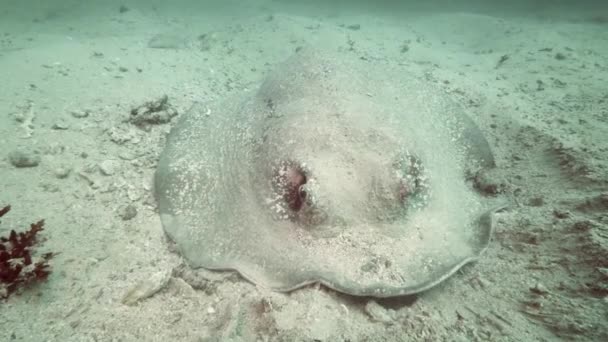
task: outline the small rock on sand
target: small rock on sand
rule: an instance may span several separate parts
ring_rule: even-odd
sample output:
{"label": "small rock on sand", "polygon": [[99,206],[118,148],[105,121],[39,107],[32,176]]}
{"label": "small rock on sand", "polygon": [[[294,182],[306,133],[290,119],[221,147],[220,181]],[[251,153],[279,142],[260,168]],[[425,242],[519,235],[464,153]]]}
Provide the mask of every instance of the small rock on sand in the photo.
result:
{"label": "small rock on sand", "polygon": [[130,204],[123,207],[119,209],[119,215],[122,220],[127,221],[133,219],[137,214],[137,210],[135,206]]}
{"label": "small rock on sand", "polygon": [[370,300],[365,306],[365,311],[370,317],[373,321],[380,322],[386,324],[393,324],[394,320],[393,316],[394,312],[390,312],[393,310],[388,310],[373,300]]}
{"label": "small rock on sand", "polygon": [[38,166],[40,162],[40,157],[33,153],[20,150],[16,150],[9,153],[8,158],[10,163],[17,168],[34,167]]}
{"label": "small rock on sand", "polygon": [[98,164],[100,170],[102,174],[106,176],[110,176],[116,173],[116,171],[119,167],[119,163],[117,161],[113,160],[105,160]]}
{"label": "small rock on sand", "polygon": [[72,168],[67,166],[59,166],[53,170],[54,175],[59,179],[64,179],[68,177],[72,170]]}
{"label": "small rock on sand", "polygon": [[128,305],[132,305],[143,299],[147,298],[152,296],[165,287],[168,283],[171,277],[171,270],[164,270],[151,275],[150,277],[141,281],[131,288],[122,299],[122,303]]}
{"label": "small rock on sand", "polygon": [[71,111],[71,115],[75,118],[85,118],[89,116],[90,115],[90,111],[88,110],[73,110],[75,111]]}

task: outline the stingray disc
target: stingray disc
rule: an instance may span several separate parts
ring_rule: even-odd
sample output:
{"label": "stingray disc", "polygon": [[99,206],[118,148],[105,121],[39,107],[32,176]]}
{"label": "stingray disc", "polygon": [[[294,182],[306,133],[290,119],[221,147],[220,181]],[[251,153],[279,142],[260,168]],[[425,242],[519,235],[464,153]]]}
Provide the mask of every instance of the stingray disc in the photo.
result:
{"label": "stingray disc", "polygon": [[170,133],[155,176],[155,189],[164,228],[191,266],[217,270],[235,270],[251,282],[280,291],[287,291],[315,282],[348,294],[384,297],[417,293],[438,284],[467,263],[476,259],[487,246],[492,228],[491,212],[465,180],[465,172],[494,165],[487,141],[474,124],[432,84],[407,77],[403,69],[383,70],[365,61],[335,58],[312,51],[300,51],[269,75],[258,90],[212,108],[197,103],[183,116]]}

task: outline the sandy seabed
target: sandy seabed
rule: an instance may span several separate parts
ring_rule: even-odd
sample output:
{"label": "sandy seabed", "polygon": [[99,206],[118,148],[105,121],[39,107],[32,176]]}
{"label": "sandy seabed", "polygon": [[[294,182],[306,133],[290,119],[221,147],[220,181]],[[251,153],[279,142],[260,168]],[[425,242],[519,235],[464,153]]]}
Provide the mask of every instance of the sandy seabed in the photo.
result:
{"label": "sandy seabed", "polygon": [[[413,12],[384,15],[339,10],[310,12],[251,5],[237,15],[224,8],[206,12],[183,12],[132,8],[77,15],[56,11],[35,11],[0,21],[0,196],[0,206],[11,204],[13,210],[2,219],[0,235],[43,218],[47,222],[39,252],[55,251],[49,280],[0,302],[0,341],[487,341],[608,340],[608,25],[597,15],[585,14],[562,17],[499,15],[459,12]],[[190,271],[168,243],[160,223],[152,190],[153,173],[168,131],[175,120],[143,127],[130,119],[132,109],[167,95],[166,111],[184,113],[194,101],[213,103],[244,91],[255,91],[266,73],[301,46],[314,46],[365,59],[405,65],[416,76],[442,85],[447,95],[462,105],[487,136],[499,165],[492,177],[501,180],[502,195],[509,201],[509,209],[499,213],[493,241],[480,261],[466,267],[443,284],[416,297],[390,299],[354,298],[315,285],[285,295],[257,287],[234,275]],[[9,156],[16,151],[35,162],[33,167],[17,167]],[[131,303],[124,298],[135,288],[145,292],[147,286],[153,295]]]}

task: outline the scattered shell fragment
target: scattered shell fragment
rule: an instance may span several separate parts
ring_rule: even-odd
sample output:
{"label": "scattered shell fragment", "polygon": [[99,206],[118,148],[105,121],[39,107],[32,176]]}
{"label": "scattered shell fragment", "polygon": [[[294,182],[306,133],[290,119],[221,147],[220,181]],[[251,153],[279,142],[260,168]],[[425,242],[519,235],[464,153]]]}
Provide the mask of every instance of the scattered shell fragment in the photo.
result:
{"label": "scattered shell fragment", "polygon": [[164,270],[156,273],[152,275],[148,278],[141,281],[130,289],[122,299],[122,303],[126,305],[132,305],[136,303],[141,300],[145,299],[152,296],[165,287],[168,283],[171,277],[171,270]]}

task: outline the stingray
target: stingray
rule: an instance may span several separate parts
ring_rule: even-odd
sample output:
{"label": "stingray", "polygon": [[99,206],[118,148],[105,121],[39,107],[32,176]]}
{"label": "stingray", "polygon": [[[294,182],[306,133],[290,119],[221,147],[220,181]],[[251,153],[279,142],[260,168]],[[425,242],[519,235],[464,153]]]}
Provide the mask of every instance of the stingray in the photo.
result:
{"label": "stingray", "polygon": [[488,143],[477,126],[433,82],[408,75],[403,67],[337,56],[306,49],[297,53],[267,75],[260,87],[217,105],[196,103],[183,115],[170,132],[155,175],[155,192],[164,231],[193,268],[235,271],[256,285],[278,291],[290,291],[312,283],[320,283],[335,290],[352,295],[384,297],[414,294],[429,289],[451,276],[464,265],[477,259],[487,246],[491,236],[493,208],[476,192],[467,180],[469,175],[494,165],[494,160]]}

